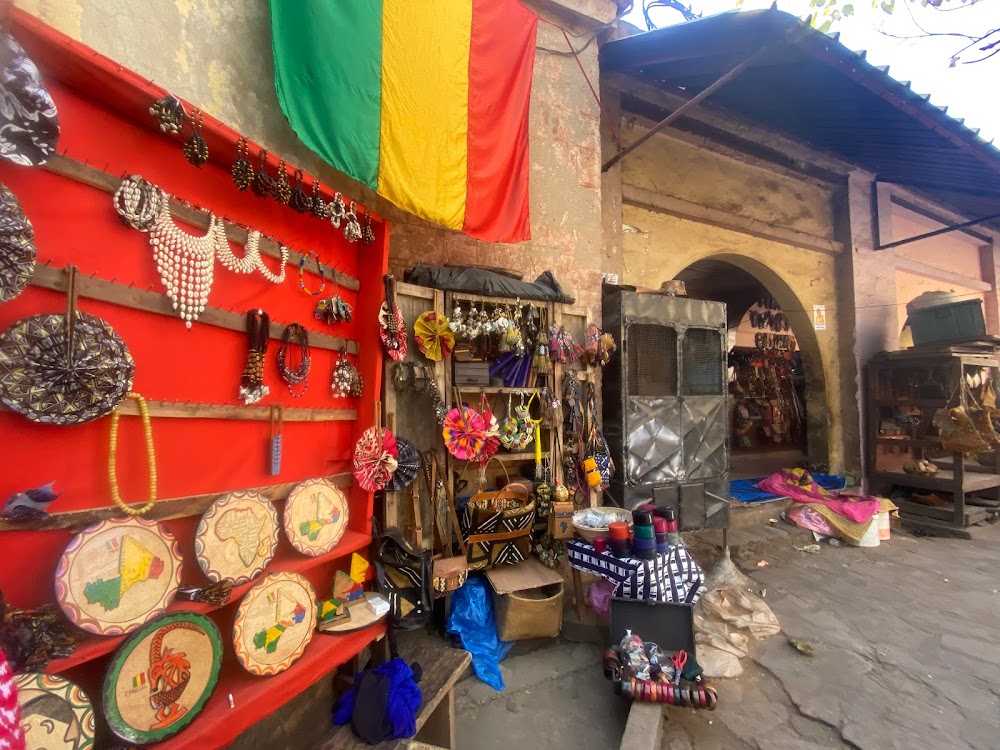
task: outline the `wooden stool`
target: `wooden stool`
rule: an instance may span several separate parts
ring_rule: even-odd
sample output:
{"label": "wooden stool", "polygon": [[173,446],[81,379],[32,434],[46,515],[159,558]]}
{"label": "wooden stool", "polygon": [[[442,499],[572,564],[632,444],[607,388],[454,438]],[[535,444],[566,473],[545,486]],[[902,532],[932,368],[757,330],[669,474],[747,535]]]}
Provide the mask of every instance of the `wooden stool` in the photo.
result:
{"label": "wooden stool", "polygon": [[413,738],[392,740],[372,746],[355,736],[349,725],[335,728],[319,746],[317,750],[368,750],[373,747],[379,750],[455,750],[455,709],[453,687],[471,662],[471,655],[463,650],[450,648],[439,638],[420,633],[399,635],[399,655],[409,663],[418,662],[423,671],[419,685],[423,698],[416,720],[417,735]]}

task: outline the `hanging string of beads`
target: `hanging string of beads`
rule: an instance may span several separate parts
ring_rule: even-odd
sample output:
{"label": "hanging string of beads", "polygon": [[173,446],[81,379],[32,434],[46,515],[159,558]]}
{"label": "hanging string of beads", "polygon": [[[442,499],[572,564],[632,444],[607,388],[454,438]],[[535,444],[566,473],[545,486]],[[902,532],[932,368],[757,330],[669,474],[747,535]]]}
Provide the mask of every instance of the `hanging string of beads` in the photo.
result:
{"label": "hanging string of beads", "polygon": [[[279,373],[288,386],[289,393],[296,398],[303,396],[308,391],[308,384],[307,380],[311,361],[308,335],[308,331],[298,323],[293,323],[286,327],[278,353],[278,359]],[[290,370],[290,352],[293,342],[298,344],[300,351],[299,363],[295,370]],[[294,386],[304,384],[301,391],[295,393]]]}
{"label": "hanging string of beads", "polygon": [[269,388],[263,382],[263,368],[266,352],[270,339],[270,322],[268,314],[262,310],[248,310],[246,316],[246,324],[248,348],[248,355],[247,362],[242,373],[239,394],[245,405],[255,404],[269,394]]}
{"label": "hanging string of beads", "polygon": [[118,482],[116,465],[118,441],[119,409],[115,409],[111,415],[109,442],[108,475],[111,496],[114,503],[121,511],[130,516],[141,516],[150,510],[156,501],[157,491],[157,475],[154,446],[152,436],[151,424],[147,405],[145,399],[140,395],[134,392],[128,394],[128,398],[137,402],[143,426],[148,465],[149,483],[149,500],[144,504],[138,506],[126,504],[121,496]]}
{"label": "hanging string of beads", "polygon": [[[301,256],[299,264],[299,287],[305,293],[312,296],[319,296],[324,290],[326,286],[326,280],[324,270],[317,251],[310,250]],[[321,285],[319,289],[315,291],[306,288],[304,280],[304,269],[306,261],[309,257],[314,257],[317,265],[317,272],[321,279]]]}

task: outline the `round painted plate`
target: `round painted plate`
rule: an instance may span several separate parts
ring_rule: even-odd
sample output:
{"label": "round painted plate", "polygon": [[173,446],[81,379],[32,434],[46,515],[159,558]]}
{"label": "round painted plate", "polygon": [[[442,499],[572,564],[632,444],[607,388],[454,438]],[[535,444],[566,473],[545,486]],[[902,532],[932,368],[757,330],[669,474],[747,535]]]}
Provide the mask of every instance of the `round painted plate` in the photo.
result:
{"label": "round painted plate", "polygon": [[106,520],[86,528],[70,542],[59,561],[56,571],[56,596],[66,616],[82,629],[102,635],[118,635],[129,632],[163,612],[174,597],[180,585],[181,563],[179,547],[171,534],[162,525],[140,518]]}
{"label": "round painted plate", "polygon": [[241,601],[234,624],[234,645],[236,654],[243,667],[252,674],[262,676],[275,675],[287,669],[302,655],[312,638],[316,627],[317,607],[313,588],[304,577],[292,572],[270,573],[250,589]]}
{"label": "round painted plate", "polygon": [[68,750],[82,750],[94,747],[95,717],[90,700],[84,691],[74,683],[58,676],[42,674],[25,674],[16,677],[16,684],[21,712],[21,725],[26,739],[26,750],[49,750],[53,748]]}
{"label": "round painted plate", "polygon": [[188,612],[176,612],[149,622],[130,636],[114,655],[102,691],[104,717],[113,732],[126,741],[142,745],[161,741],[176,734],[192,722],[208,701],[217,684],[223,653],[220,631],[207,616]]}
{"label": "round painted plate", "polygon": [[284,529],[293,547],[303,555],[317,556],[330,552],[346,531],[348,519],[348,503],[343,491],[325,478],[304,480],[291,491],[284,510]]}
{"label": "round painted plate", "polygon": [[203,515],[197,528],[195,540],[195,551],[200,568],[212,582],[229,581],[237,586],[261,575],[274,556],[279,536],[279,521],[277,512],[267,498],[257,492],[234,492],[221,496]]}

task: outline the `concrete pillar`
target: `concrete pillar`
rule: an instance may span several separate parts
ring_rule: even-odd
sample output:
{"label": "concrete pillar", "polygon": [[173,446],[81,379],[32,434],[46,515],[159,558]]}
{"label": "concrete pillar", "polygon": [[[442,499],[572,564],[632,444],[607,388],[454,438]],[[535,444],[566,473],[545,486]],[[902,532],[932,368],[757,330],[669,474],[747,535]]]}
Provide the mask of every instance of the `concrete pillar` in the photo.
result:
{"label": "concrete pillar", "polygon": [[845,469],[863,477],[867,487],[867,453],[875,447],[868,445],[865,433],[866,397],[865,366],[878,351],[898,349],[899,324],[896,305],[895,262],[893,250],[875,251],[877,222],[875,184],[871,174],[856,170],[849,175],[846,195],[842,197],[838,219],[838,231],[849,249],[837,261],[838,293],[836,319],[840,334],[841,393]]}
{"label": "concrete pillar", "polygon": [[991,290],[984,293],[984,314],[987,333],[995,336],[1000,334],[1000,294],[997,283],[1000,278],[1000,247],[997,242],[991,241],[990,243],[979,248],[981,275],[982,280],[990,284]]}
{"label": "concrete pillar", "polygon": [[[622,187],[621,162],[601,174],[602,228],[602,243],[603,247],[602,272],[617,275],[619,283],[624,283],[624,272],[622,206]],[[621,137],[623,121],[621,107],[621,91],[607,82],[602,75],[600,93],[601,99],[609,118],[619,137]],[[601,132],[601,162],[605,162],[617,153],[618,148],[615,136],[610,131],[606,123],[602,123]]]}

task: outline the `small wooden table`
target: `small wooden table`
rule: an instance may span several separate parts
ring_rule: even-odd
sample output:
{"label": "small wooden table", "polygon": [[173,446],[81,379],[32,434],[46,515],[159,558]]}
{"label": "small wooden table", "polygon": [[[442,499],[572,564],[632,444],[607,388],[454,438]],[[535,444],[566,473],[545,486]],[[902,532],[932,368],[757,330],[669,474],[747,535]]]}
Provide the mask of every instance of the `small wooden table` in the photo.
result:
{"label": "small wooden table", "polygon": [[379,750],[455,750],[455,711],[453,687],[472,660],[470,654],[464,650],[450,648],[439,638],[420,633],[399,635],[399,655],[409,663],[418,662],[423,671],[419,686],[423,697],[423,701],[416,718],[417,735],[413,738],[391,740],[373,746],[356,737],[348,724],[334,729],[319,746],[318,750],[368,750],[373,747]]}

